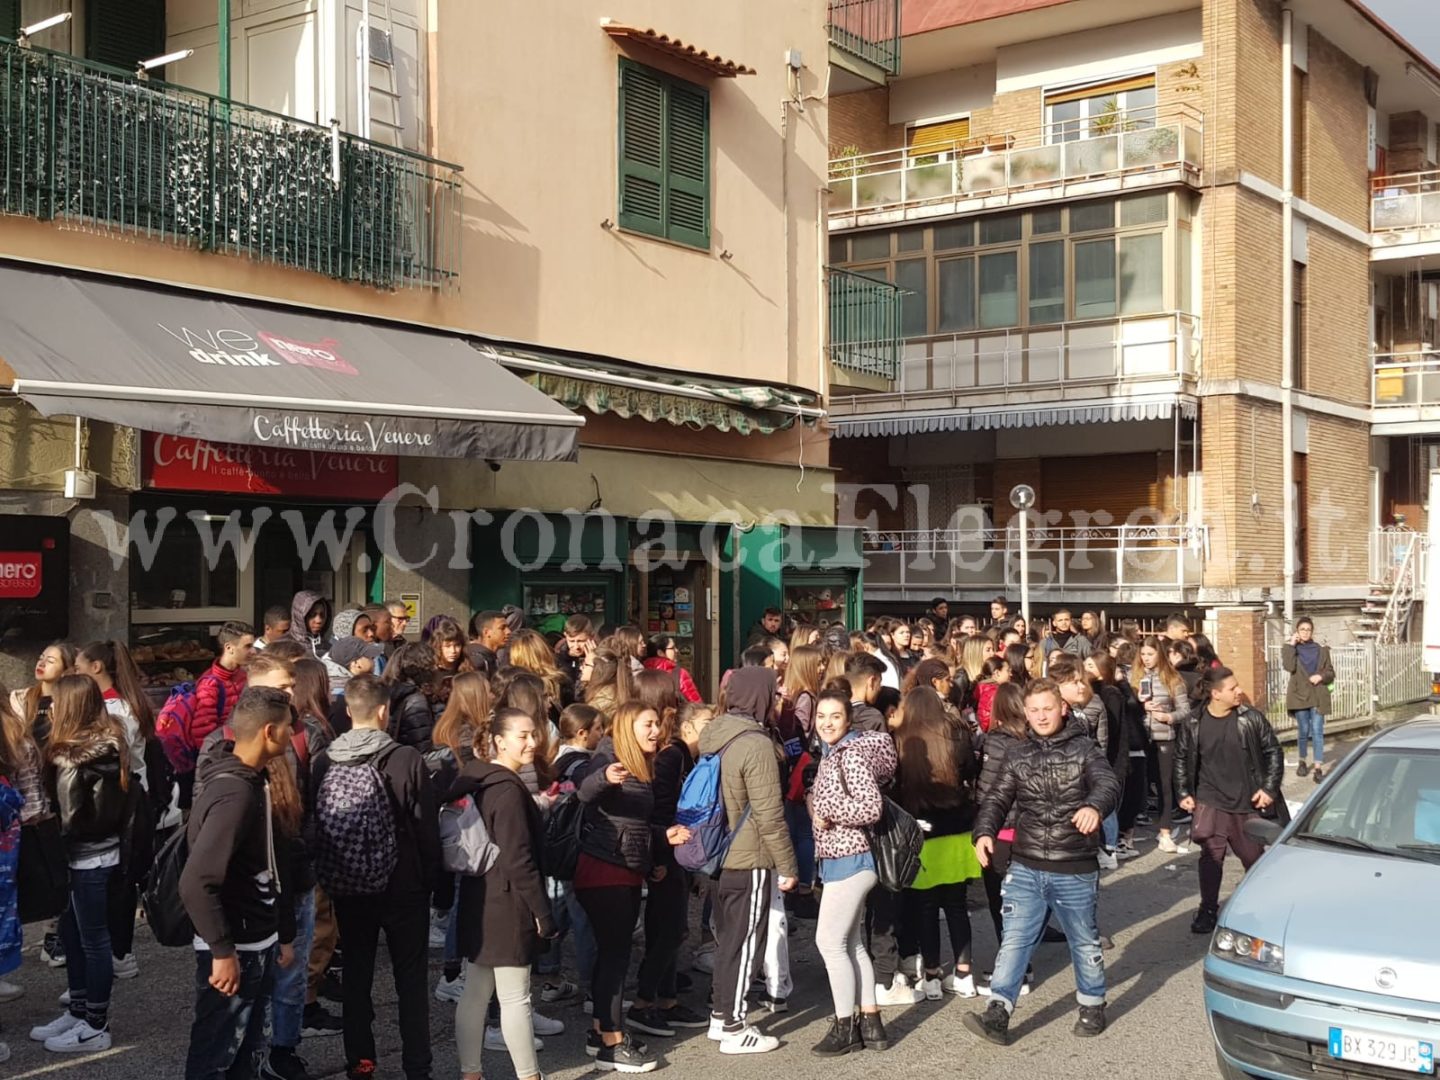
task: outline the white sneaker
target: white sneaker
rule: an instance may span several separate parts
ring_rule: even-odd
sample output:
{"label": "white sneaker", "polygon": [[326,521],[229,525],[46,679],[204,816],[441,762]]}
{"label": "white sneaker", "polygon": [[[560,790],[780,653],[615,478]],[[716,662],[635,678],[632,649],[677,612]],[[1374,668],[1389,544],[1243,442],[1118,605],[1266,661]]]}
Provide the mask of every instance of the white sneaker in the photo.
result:
{"label": "white sneaker", "polygon": [[1117,854],[1112,850],[1108,850],[1101,848],[1097,853],[1097,863],[1101,869],[1112,871],[1118,869],[1119,861]]}
{"label": "white sneaker", "polygon": [[561,978],[556,982],[547,982],[542,985],[540,993],[541,1000],[546,1003],[552,1003],[568,1001],[579,993],[579,988],[574,982]]}
{"label": "white sneaker", "polygon": [[712,1041],[721,1042],[725,1038],[724,1027],[725,1023],[723,1019],[712,1015],[710,1019],[707,1034],[707,1038]]}
{"label": "white sneaker", "polygon": [[0,1004],[7,1003],[16,1000],[24,995],[24,989],[16,984],[0,979]]}
{"label": "white sneaker", "polygon": [[917,986],[921,984],[924,979],[923,960],[920,955],[902,957],[900,961],[898,971],[906,976],[907,981]]}
{"label": "white sneaker", "polygon": [[47,1051],[58,1053],[73,1053],[84,1054],[100,1052],[111,1048],[112,1042],[108,1026],[99,1030],[94,1029],[87,1023],[83,1021],[66,1031],[45,1040],[44,1047]]}
{"label": "white sneaker", "polygon": [[912,1005],[923,999],[923,993],[919,990],[910,987],[901,974],[897,973],[891,986],[887,987],[877,983],[876,990],[876,1005],[882,1007]]}
{"label": "white sneaker", "polygon": [[[501,1052],[508,1052],[503,1033],[500,1028],[487,1026],[483,1044],[485,1049]],[[534,1050],[538,1052],[544,1049],[544,1042],[539,1038],[534,1038]]]}
{"label": "white sneaker", "polygon": [[71,1029],[84,1023],[83,1018],[76,1017],[67,1011],[55,1020],[47,1024],[34,1027],[30,1030],[29,1038],[33,1041],[44,1042],[51,1038],[63,1034]]}
{"label": "white sneaker", "polygon": [[937,977],[922,979],[920,988],[926,1000],[933,1001],[938,1001],[942,999],[942,980]]}
{"label": "white sneaker", "polygon": [[137,960],[133,952],[113,960],[113,969],[114,977],[119,980],[128,980],[138,977],[139,971]]}
{"label": "white sneaker", "polygon": [[720,1053],[728,1055],[758,1054],[770,1052],[778,1048],[781,1043],[777,1037],[761,1034],[755,1026],[747,1026],[737,1033],[726,1033],[720,1041]]}
{"label": "white sneaker", "polygon": [[544,1016],[538,1012],[532,1011],[532,1024],[534,1032],[537,1036],[558,1036],[564,1034],[565,1026],[562,1021]]}
{"label": "white sneaker", "polygon": [[428,942],[430,949],[444,949],[448,932],[450,915],[446,913],[432,913],[432,918],[430,924]]}
{"label": "white sneaker", "polygon": [[463,972],[459,977],[453,980],[446,979],[442,974],[434,989],[434,996],[437,1001],[454,1003],[458,1003],[463,996],[465,984]]}
{"label": "white sneaker", "polygon": [[1116,860],[1123,861],[1139,857],[1140,853],[1132,842],[1121,841],[1115,849]]}
{"label": "white sneaker", "polygon": [[942,981],[942,990],[946,993],[965,998],[974,998],[977,993],[972,973],[964,975],[954,974],[946,976]]}

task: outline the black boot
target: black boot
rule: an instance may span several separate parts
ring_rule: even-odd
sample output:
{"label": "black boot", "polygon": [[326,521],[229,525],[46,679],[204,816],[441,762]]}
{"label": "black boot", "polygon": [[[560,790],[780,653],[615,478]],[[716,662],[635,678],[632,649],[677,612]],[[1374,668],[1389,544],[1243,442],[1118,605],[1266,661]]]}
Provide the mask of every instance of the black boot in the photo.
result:
{"label": "black boot", "polygon": [[1104,1004],[1096,1006],[1081,1005],[1079,1009],[1079,1014],[1073,1029],[1075,1035],[1085,1037],[1091,1037],[1100,1035],[1105,1031],[1107,1024]]}
{"label": "black boot", "polygon": [[1218,911],[1213,909],[1202,906],[1192,921],[1190,929],[1193,934],[1210,934],[1215,930],[1218,920]]}
{"label": "black boot", "polygon": [[865,1049],[880,1051],[888,1049],[890,1045],[879,1011],[872,1013],[861,1013],[858,1026],[859,1036]]}
{"label": "black boot", "polygon": [[812,1053],[818,1056],[826,1057],[841,1056],[863,1048],[858,1027],[853,1018],[844,1018],[832,1017],[830,1026],[821,1041],[812,1048]]}
{"label": "black boot", "polygon": [[967,1012],[963,1019],[964,1026],[984,1039],[1001,1046],[1009,1045],[1008,1027],[1010,1015],[1003,1002],[993,999],[983,1014]]}

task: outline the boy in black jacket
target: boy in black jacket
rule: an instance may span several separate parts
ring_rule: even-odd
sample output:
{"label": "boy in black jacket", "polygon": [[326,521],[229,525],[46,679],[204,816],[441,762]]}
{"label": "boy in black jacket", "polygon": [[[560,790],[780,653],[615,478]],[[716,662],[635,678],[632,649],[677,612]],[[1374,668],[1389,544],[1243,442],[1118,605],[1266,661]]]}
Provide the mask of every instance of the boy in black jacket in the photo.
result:
{"label": "boy in black jacket", "polygon": [[420,751],[397,743],[388,733],[390,689],[373,675],[358,675],[346,682],[345,697],[352,726],[312,762],[312,779],[317,819],[325,814],[325,778],[330,769],[369,763],[380,773],[389,796],[399,858],[383,892],[369,895],[337,895],[330,889],[345,951],[343,1030],[348,1077],[365,1078],[375,1074],[372,987],[380,930],[385,932],[398,999],[403,1069],[407,1080],[430,1080],[432,1063],[429,1021],[428,953],[430,898],[441,864],[436,797]]}
{"label": "boy in black jacket", "polygon": [[228,724],[235,738],[234,752],[206,762],[203,791],[194,804],[187,826],[189,854],[180,882],[180,896],[196,930],[197,994],[185,1080],[216,1080],[238,1065],[250,1075],[259,1075],[268,1049],[271,995],[276,963],[285,968],[296,962],[292,947],[295,932],[293,906],[281,903],[265,766],[285,753],[291,744],[292,712],[288,694],[275,688],[254,687],[241,693]]}

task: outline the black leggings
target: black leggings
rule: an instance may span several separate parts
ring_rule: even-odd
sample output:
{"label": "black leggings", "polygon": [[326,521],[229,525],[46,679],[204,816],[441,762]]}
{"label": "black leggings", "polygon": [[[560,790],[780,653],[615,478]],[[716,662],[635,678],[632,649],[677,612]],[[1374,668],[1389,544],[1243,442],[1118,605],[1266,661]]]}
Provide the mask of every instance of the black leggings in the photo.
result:
{"label": "black leggings", "polygon": [[689,885],[688,876],[677,866],[671,865],[662,881],[650,883],[644,914],[645,950],[638,972],[637,999],[651,1003],[674,1000],[676,996],[676,977],[678,953],[687,931]]}
{"label": "black leggings", "polygon": [[906,889],[903,894],[905,905],[905,921],[918,937],[920,954],[927,973],[939,970],[941,963],[941,930],[940,923],[942,912],[947,924],[956,969],[969,968],[971,959],[971,928],[966,905],[967,884],[961,882],[939,885],[924,890]]}
{"label": "black leggings", "polygon": [[577,899],[590,921],[596,940],[596,959],[591,986],[594,1018],[602,1032],[623,1032],[623,992],[632,949],[633,933],[639,913],[642,889],[638,886],[603,886],[605,887],[576,889]]}
{"label": "black leggings", "polygon": [[1174,807],[1174,773],[1175,745],[1174,741],[1158,741],[1154,744],[1158,777],[1159,811],[1157,825],[1160,830],[1169,831],[1172,827]]}
{"label": "black leggings", "polygon": [[1146,758],[1138,756],[1129,756],[1128,761],[1128,770],[1117,817],[1119,830],[1123,834],[1133,830],[1136,818],[1145,806],[1147,787]]}
{"label": "black leggings", "polygon": [[1002,897],[1001,889],[1010,859],[1011,851],[1011,842],[996,839],[989,866],[984,868],[982,875],[990,913],[996,934],[997,944],[1003,940],[1003,922],[1001,912]]}

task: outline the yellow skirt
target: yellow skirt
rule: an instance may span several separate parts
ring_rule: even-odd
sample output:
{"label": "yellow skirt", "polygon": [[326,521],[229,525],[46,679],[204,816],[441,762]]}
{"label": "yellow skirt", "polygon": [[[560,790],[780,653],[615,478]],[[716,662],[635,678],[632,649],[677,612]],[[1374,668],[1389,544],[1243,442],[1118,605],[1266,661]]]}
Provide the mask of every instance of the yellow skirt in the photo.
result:
{"label": "yellow skirt", "polygon": [[971,833],[947,835],[926,840],[922,846],[920,872],[910,889],[921,890],[978,879],[982,876],[982,868],[975,853]]}

